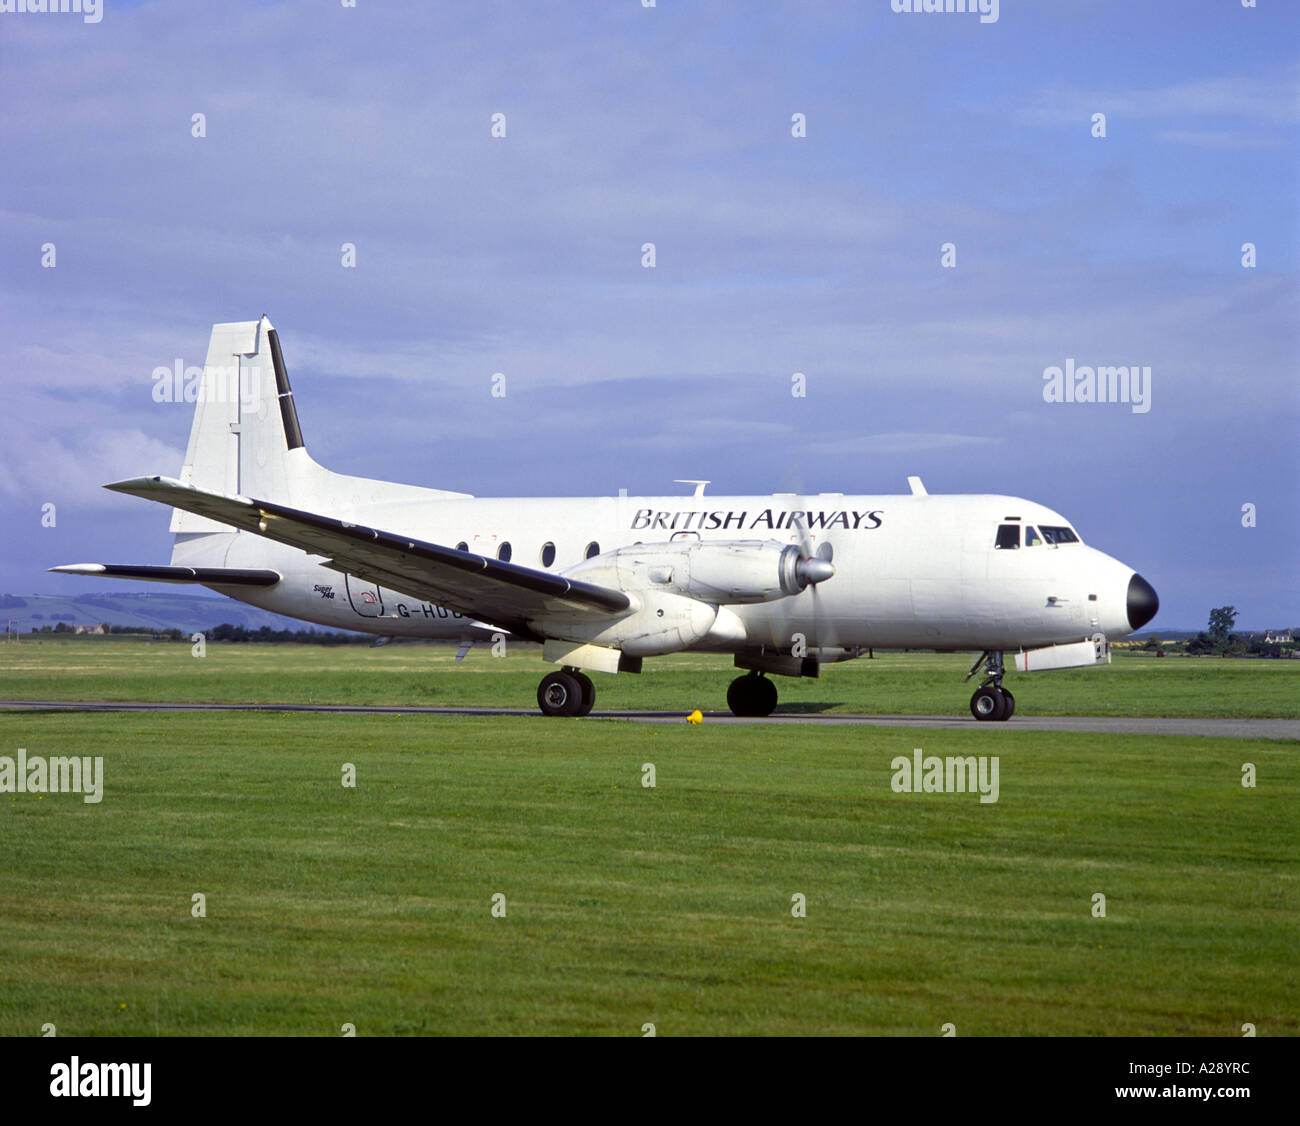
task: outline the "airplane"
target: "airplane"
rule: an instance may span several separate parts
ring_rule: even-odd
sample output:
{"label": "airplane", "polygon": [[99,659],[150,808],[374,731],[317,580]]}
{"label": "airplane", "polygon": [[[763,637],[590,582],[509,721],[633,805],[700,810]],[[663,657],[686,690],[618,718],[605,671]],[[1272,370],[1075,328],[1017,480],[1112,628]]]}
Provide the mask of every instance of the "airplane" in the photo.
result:
{"label": "airplane", "polygon": [[979,721],[1005,721],[1015,713],[1015,697],[1003,684],[1007,653],[1021,672],[1108,664],[1111,641],[1143,627],[1158,611],[1157,591],[1132,568],[1084,543],[1066,517],[1034,501],[1003,495],[930,495],[916,476],[901,495],[706,495],[707,481],[694,481],[690,496],[495,499],[338,474],[319,465],[307,452],[277,333],[265,314],[257,321],[215,324],[201,377],[187,387],[197,404],[180,477],[139,476],[104,487],[172,507],[173,548],[169,565],[75,564],[50,568],[58,573],[200,585],[239,601],[319,625],[394,637],[457,641],[459,660],[477,643],[535,642],[556,669],[541,680],[536,701],[547,716],[587,716],[595,704],[595,687],[587,673],[641,673],[644,659],[683,651],[731,654],[740,673],[725,693],[729,709],[739,716],[770,716],[779,698],[772,676],[817,677],[823,664],[852,660],[876,648],[978,652],[966,681],[983,674],[969,704]]}

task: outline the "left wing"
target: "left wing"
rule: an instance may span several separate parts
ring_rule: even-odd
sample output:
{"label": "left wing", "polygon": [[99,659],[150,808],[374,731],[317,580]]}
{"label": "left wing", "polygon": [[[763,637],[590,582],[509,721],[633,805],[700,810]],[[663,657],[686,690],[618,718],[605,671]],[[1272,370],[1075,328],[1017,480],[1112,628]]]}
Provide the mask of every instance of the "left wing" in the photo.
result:
{"label": "left wing", "polygon": [[490,621],[526,637],[538,636],[528,623],[539,616],[561,614],[568,618],[589,616],[594,621],[612,618],[631,608],[631,599],[620,591],[384,531],[256,499],[205,492],[170,478],[145,477],[109,484],[108,489],[167,504],[323,557],[323,566],[433,602],[477,620]]}

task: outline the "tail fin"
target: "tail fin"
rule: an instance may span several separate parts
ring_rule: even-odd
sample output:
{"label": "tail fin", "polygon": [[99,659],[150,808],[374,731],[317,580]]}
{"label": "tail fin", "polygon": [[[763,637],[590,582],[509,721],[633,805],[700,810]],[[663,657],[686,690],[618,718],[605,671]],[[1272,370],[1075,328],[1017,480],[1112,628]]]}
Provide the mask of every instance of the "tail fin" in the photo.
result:
{"label": "tail fin", "polygon": [[[230,495],[245,495],[289,504],[306,502],[319,467],[307,455],[276,330],[265,315],[258,321],[214,324],[199,387],[192,426],[180,480],[198,488]],[[229,526],[174,508],[170,528],[174,536],[172,558],[173,565],[223,564],[235,537]]]}
{"label": "tail fin", "polygon": [[[257,321],[214,324],[180,480],[201,490],[231,496],[238,495],[314,511],[327,502],[334,512],[381,502],[466,497],[463,493],[421,488],[332,473],[315,462],[306,450],[276,330],[265,315]],[[230,549],[239,534],[228,526],[180,509],[174,509],[170,529],[174,536],[172,566],[225,567]]]}
{"label": "tail fin", "polygon": [[[201,489],[228,494],[240,494],[292,503],[292,479],[297,476],[288,465],[289,454],[300,449],[305,462],[305,447],[276,331],[265,315],[258,321],[214,324],[200,384],[189,441],[180,479]],[[206,519],[175,509],[171,527],[172,533],[229,532],[228,528]]]}

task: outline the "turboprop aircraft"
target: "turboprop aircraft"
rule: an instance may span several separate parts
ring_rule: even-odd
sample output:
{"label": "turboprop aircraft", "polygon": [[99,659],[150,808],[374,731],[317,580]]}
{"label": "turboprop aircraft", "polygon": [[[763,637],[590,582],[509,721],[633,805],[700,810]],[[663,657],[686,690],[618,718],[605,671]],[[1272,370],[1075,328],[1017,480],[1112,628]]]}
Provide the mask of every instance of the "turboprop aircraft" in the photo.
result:
{"label": "turboprop aircraft", "polygon": [[875,647],[979,652],[966,680],[984,674],[969,704],[977,720],[1002,721],[1014,714],[1015,698],[1002,684],[1008,652],[1021,672],[1110,663],[1109,642],[1145,625],[1159,609],[1156,591],[1132,568],[1084,543],[1066,517],[1036,502],[1002,495],[929,495],[916,476],[905,495],[714,496],[698,481],[691,496],[493,499],[331,473],[312,459],[306,449],[276,330],[265,318],[215,325],[195,397],[195,414],[180,477],[140,476],[105,487],[172,507],[174,543],[169,565],[79,564],[51,568],[62,573],[200,585],[267,610],[333,628],[458,642],[460,658],[477,642],[535,641],[557,669],[542,679],[536,698],[546,716],[589,714],[596,694],[588,673],[641,673],[644,658],[684,651],[730,653],[741,672],[726,693],[735,715],[768,716],[778,703],[771,675],[817,677],[821,665],[855,658]]}

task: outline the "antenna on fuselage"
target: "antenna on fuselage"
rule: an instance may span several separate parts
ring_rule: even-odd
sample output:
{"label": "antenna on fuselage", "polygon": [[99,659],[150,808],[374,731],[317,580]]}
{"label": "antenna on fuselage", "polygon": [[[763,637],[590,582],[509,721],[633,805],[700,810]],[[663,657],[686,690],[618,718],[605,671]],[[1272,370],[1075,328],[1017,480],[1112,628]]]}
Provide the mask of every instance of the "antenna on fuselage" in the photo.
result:
{"label": "antenna on fuselage", "polygon": [[708,480],[688,479],[675,479],[673,483],[682,483],[691,484],[696,486],[693,496],[699,497],[704,495],[705,486],[712,482]]}

